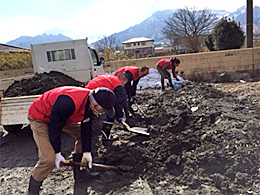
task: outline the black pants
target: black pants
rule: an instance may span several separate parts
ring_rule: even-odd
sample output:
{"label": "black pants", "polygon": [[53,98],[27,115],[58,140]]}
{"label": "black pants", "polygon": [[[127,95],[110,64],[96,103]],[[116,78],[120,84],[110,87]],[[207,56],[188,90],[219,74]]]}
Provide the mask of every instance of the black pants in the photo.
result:
{"label": "black pants", "polygon": [[159,73],[161,76],[161,85],[163,90],[164,88],[164,79],[167,77],[169,81],[170,86],[173,87],[171,76],[169,72],[167,71],[164,72],[161,67],[157,65],[157,69]]}

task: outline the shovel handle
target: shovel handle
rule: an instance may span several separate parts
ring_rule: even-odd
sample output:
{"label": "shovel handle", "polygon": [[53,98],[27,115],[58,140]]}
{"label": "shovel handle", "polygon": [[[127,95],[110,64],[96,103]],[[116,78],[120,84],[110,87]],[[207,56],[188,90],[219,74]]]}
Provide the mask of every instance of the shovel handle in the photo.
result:
{"label": "shovel handle", "polygon": [[145,114],[138,104],[135,102],[134,102],[139,111],[142,113],[145,118],[147,118],[146,114]]}
{"label": "shovel handle", "polygon": [[[61,162],[61,166],[75,166],[88,167],[88,164],[86,163],[77,162],[73,161],[67,161],[64,163],[65,162]],[[92,163],[92,167],[97,168],[109,169],[118,170],[118,167],[109,165],[100,164],[96,163]]]}
{"label": "shovel handle", "polygon": [[127,130],[130,131],[131,131],[131,127],[124,121],[122,121],[123,126],[126,127]]}

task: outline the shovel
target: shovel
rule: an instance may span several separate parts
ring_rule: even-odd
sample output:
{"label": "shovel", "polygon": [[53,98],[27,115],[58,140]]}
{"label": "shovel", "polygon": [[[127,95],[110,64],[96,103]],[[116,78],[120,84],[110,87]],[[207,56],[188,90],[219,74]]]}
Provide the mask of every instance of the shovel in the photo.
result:
{"label": "shovel", "polygon": [[126,122],[122,121],[123,126],[129,131],[140,134],[147,135],[151,135],[147,132],[148,130],[148,128],[138,127],[130,127]]}

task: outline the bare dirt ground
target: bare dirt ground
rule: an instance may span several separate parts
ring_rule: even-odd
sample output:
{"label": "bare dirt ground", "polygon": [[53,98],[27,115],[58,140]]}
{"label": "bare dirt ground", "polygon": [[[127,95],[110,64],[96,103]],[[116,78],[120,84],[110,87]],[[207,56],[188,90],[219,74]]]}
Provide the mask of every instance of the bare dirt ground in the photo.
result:
{"label": "bare dirt ground", "polygon": [[[110,143],[102,143],[100,135],[103,117],[95,119],[93,125],[95,133],[93,140],[93,152],[94,162],[117,166],[124,165],[133,169],[129,171],[102,171],[99,179],[91,179],[81,182],[74,182],[71,167],[63,167],[59,170],[55,169],[43,183],[41,194],[147,194],[220,194],[248,194],[252,195],[260,194],[260,117],[259,94],[260,82],[248,83],[222,84],[190,83],[178,91],[168,89],[164,92],[155,89],[141,90],[137,91],[138,103],[147,116],[150,136],[140,135],[129,132],[123,128],[121,124],[114,124],[112,131],[121,138],[117,141]],[[37,160],[37,148],[34,142],[29,127],[19,133],[13,134],[5,133],[0,142],[0,194],[26,194],[31,171]],[[63,134],[62,141],[62,153],[69,159],[72,150],[74,141],[69,135]],[[127,120],[130,126],[146,126],[145,121],[140,112],[136,112],[131,119]]]}

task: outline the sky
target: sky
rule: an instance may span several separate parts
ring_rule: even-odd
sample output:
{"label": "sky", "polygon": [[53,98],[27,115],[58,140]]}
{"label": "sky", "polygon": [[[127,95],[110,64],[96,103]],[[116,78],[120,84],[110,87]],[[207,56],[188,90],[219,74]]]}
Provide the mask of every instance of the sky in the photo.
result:
{"label": "sky", "polygon": [[[21,36],[35,36],[45,34],[62,34],[73,39],[83,39],[87,37],[90,44],[106,36],[123,31],[130,27],[140,23],[149,17],[155,12],[170,9],[184,8],[186,6],[191,8],[206,9],[204,8],[233,12],[239,8],[246,5],[247,0],[163,0],[10,0],[0,0],[0,43],[4,44]],[[253,0],[253,6],[260,6],[260,0]]]}

